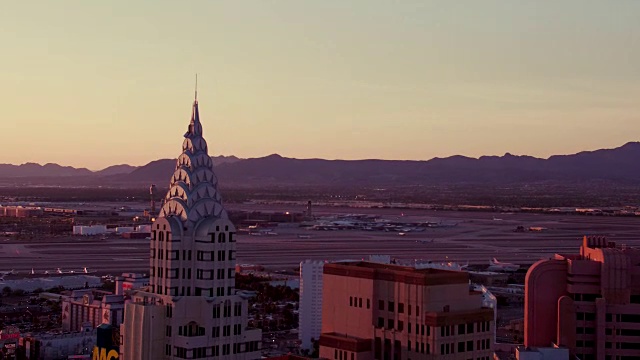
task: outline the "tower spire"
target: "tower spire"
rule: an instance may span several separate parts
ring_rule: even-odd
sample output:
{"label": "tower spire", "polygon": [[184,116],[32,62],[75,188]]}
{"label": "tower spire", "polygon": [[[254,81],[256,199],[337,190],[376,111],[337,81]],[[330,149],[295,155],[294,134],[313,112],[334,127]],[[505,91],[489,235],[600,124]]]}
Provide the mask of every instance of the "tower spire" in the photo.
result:
{"label": "tower spire", "polygon": [[197,104],[197,89],[198,85],[197,72],[195,75],[195,101]]}

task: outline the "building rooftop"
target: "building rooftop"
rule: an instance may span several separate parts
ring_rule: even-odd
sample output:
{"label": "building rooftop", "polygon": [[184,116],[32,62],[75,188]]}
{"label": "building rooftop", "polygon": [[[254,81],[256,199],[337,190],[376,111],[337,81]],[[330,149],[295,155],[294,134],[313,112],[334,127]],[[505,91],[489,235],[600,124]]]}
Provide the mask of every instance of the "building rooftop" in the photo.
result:
{"label": "building rooftop", "polygon": [[417,269],[413,267],[362,261],[355,262],[329,263],[324,265],[323,273],[326,275],[334,275],[376,280],[381,280],[399,282],[420,285],[468,284],[469,278],[467,272],[440,269],[428,268]]}

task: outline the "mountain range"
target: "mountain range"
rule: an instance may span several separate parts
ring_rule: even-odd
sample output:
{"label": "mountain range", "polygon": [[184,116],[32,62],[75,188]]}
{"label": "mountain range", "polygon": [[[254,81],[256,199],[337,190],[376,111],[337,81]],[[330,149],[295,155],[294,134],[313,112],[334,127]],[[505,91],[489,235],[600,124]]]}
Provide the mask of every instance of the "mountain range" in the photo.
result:
{"label": "mountain range", "polygon": [[[617,148],[582,152],[569,155],[555,155],[545,159],[528,156],[516,156],[508,153],[502,156],[484,156],[477,158],[454,156],[423,161],[389,160],[335,160],[286,158],[276,154],[258,158],[241,159],[234,156],[224,156],[212,157],[216,171],[221,183],[242,186],[270,186],[274,185],[297,186],[382,186],[439,185],[453,183],[482,184],[498,184],[544,182],[609,181],[640,185],[640,142],[631,142]],[[28,163],[20,165],[0,164],[0,179],[18,182],[22,179],[37,178],[39,182],[50,184],[59,183],[63,185],[73,178],[72,184],[128,186],[155,183],[160,185],[168,183],[175,166],[175,159],[160,159],[138,167],[127,165],[114,165],[102,170],[93,172],[85,168],[76,168],[54,164],[43,165]]]}

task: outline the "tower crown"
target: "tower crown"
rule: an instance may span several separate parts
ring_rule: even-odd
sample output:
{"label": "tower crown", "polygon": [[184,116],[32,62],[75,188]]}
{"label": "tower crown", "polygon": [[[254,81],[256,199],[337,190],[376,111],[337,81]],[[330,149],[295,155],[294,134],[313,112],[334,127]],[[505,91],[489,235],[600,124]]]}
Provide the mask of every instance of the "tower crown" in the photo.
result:
{"label": "tower crown", "polygon": [[207,217],[228,219],[227,214],[221,203],[221,197],[217,189],[217,178],[213,170],[213,163],[208,153],[207,143],[202,136],[203,132],[199,116],[198,102],[196,98],[193,104],[191,119],[182,146],[182,151],[177,160],[176,167],[170,181],[170,186],[165,198],[165,202],[158,216],[163,217],[175,216],[182,221],[184,228],[193,230],[194,226],[201,220]]}

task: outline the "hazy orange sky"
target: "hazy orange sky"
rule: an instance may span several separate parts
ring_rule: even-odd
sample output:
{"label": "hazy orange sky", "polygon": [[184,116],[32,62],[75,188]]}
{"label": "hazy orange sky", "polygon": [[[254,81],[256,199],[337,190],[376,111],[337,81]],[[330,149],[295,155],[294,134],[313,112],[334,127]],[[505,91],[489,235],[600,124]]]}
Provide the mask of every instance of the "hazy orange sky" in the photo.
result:
{"label": "hazy orange sky", "polygon": [[51,162],[94,169],[121,163],[141,165],[158,158],[177,157],[190,114],[195,72],[199,74],[199,99],[204,132],[211,153],[255,157],[276,153],[289,157],[421,159],[458,154],[473,156],[510,153],[540,156],[615,146],[640,139],[640,1],[371,1],[265,1],[61,1],[5,1],[0,12],[0,131],[3,149],[0,163]]}

